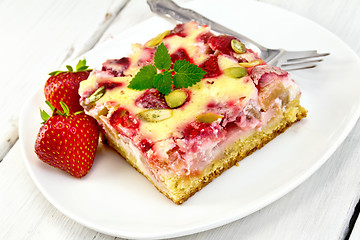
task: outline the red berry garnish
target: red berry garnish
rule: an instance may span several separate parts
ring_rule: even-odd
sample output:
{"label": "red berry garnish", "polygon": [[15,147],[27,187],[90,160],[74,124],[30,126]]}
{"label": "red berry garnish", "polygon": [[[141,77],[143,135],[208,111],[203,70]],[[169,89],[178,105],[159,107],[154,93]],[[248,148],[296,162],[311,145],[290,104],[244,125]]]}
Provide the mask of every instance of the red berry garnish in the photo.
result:
{"label": "red berry garnish", "polygon": [[45,98],[57,109],[61,109],[60,101],[64,102],[68,106],[70,114],[75,112],[83,110],[79,103],[80,97],[78,93],[79,86],[80,82],[88,78],[91,71],[86,64],[86,60],[80,60],[76,67],[76,71],[73,71],[72,67],[68,65],[66,66],[69,71],[55,71],[50,73],[51,77],[46,81],[44,89]]}
{"label": "red berry garnish", "polygon": [[164,95],[162,94],[157,90],[153,88],[152,89],[148,89],[139,97],[135,100],[135,105],[146,109],[160,109],[169,108],[165,101]]}
{"label": "red berry garnish", "polygon": [[35,152],[40,160],[54,167],[64,171],[75,177],[80,178],[87,174],[92,166],[97,148],[99,136],[99,130],[98,125],[95,119],[81,112],[75,113],[69,113],[67,107],[61,102],[64,112],[55,109],[51,106],[54,115],[51,117],[42,110],[41,113],[45,124],[40,128],[35,144]]}

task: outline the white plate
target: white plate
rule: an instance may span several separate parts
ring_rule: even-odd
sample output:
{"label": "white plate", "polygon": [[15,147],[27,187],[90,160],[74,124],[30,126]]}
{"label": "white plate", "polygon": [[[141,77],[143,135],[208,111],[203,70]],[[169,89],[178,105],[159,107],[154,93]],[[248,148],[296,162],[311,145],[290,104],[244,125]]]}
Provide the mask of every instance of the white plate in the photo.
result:
{"label": "white plate", "polygon": [[[167,238],[199,232],[225,224],[243,217],[271,203],[299,185],[320,167],[336,149],[354,125],[360,113],[358,70],[360,66],[360,60],[347,46],[331,33],[314,23],[302,17],[278,8],[253,1],[214,1],[194,1],[188,6],[268,46],[290,49],[317,49],[331,54],[319,67],[311,70],[294,72],[293,77],[301,87],[303,92],[302,103],[309,111],[308,118],[298,123],[263,148],[241,162],[238,167],[234,167],[226,172],[182,205],[177,206],[161,194],[142,176],[135,171],[110,149],[100,148],[95,160],[93,168],[87,176],[79,180],[72,177],[39,161],[34,153],[34,143],[40,124],[39,107],[45,108],[42,90],[38,91],[26,104],[21,115],[20,124],[20,138],[26,165],[35,183],[48,200],[63,213],[82,224],[103,233],[126,238]],[[143,42],[159,33],[174,26],[161,18],[156,17],[144,22],[88,53],[86,57],[91,66],[98,66],[108,58],[120,58],[130,52],[130,42]]]}

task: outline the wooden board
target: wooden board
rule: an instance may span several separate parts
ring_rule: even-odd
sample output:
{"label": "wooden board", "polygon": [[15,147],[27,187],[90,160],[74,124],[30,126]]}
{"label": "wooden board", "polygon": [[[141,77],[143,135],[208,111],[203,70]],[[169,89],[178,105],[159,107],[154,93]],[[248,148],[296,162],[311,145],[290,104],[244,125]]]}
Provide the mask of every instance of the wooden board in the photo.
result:
{"label": "wooden board", "polygon": [[[87,228],[66,217],[49,203],[42,195],[32,181],[26,170],[17,140],[18,136],[17,122],[23,102],[46,81],[48,72],[63,67],[67,62],[115,35],[152,16],[144,0],[134,1],[90,1],[82,0],[74,1],[66,0],[60,1],[50,0],[46,1],[0,0],[0,26],[3,34],[0,40],[0,64],[2,72],[1,82],[2,88],[0,142],[0,239],[84,239],[113,239],[115,238]],[[304,239],[343,239],[347,236],[349,223],[360,195],[360,124],[358,123],[344,142],[323,167],[305,182],[293,191],[274,203],[251,215],[235,222],[209,231],[179,238],[178,239]],[[267,3],[279,6],[305,16],[330,30],[342,39],[359,55],[360,51],[360,29],[358,25],[360,21],[360,1],[355,0],[341,1],[311,1],[261,0]],[[360,222],[355,220],[355,225],[350,236],[351,240],[360,239]],[[176,1],[181,5],[184,1]]]}

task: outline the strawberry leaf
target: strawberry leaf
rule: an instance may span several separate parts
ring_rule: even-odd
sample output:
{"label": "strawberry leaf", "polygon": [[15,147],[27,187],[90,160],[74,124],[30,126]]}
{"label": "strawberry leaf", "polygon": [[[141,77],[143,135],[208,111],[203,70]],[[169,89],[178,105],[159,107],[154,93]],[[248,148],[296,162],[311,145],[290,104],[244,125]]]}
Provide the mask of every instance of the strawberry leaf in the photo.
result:
{"label": "strawberry leaf", "polygon": [[77,68],[76,72],[82,72],[80,71],[91,70],[87,68],[90,66],[83,66],[78,68]]}
{"label": "strawberry leaf", "polygon": [[73,114],[76,115],[83,113],[85,111],[78,111]]}
{"label": "strawberry leaf", "polygon": [[73,69],[70,65],[66,65],[66,67],[69,72],[73,72]]}
{"label": "strawberry leaf", "polygon": [[44,124],[50,117],[49,114],[45,111],[40,109],[40,111],[41,119],[44,121],[40,124]]}
{"label": "strawberry leaf", "polygon": [[68,115],[70,111],[69,110],[68,106],[62,101],[60,101],[60,105],[62,106],[64,113],[64,115]]}
{"label": "strawberry leaf", "polygon": [[86,66],[86,61],[84,58],[83,60],[79,60],[79,61],[76,66],[76,70],[77,72],[82,71],[88,70],[88,66]]}
{"label": "strawberry leaf", "polygon": [[157,69],[162,70],[162,69],[167,70],[171,67],[171,63],[172,63],[169,53],[164,43],[161,43],[158,47],[155,53],[154,60],[155,65]]}
{"label": "strawberry leaf", "polygon": [[61,73],[65,71],[58,70],[56,71],[52,71],[54,72],[49,73],[49,75],[54,76],[56,76]]}
{"label": "strawberry leaf", "polygon": [[[50,117],[50,115],[44,110],[40,109],[40,115],[43,121],[42,124],[44,124]],[[53,111],[54,113],[55,108],[47,99],[45,102],[51,110],[53,114]]]}
{"label": "strawberry leaf", "polygon": [[160,92],[165,95],[167,95],[171,92],[172,86],[172,76],[170,72],[166,71],[162,73],[160,73],[155,76],[154,85],[158,90]]}
{"label": "strawberry leaf", "polygon": [[47,99],[45,102],[51,110],[53,113],[55,109],[55,108]]}
{"label": "strawberry leaf", "polygon": [[[87,68],[90,67],[86,65],[86,59],[82,59],[84,60],[79,60],[79,61],[76,66],[76,71],[74,71],[73,67],[69,65],[66,65],[67,70],[68,70],[67,72],[79,72],[83,71],[92,70]],[[54,72],[49,73],[49,75],[54,76],[56,76],[61,73],[62,73],[67,71],[58,70],[56,71],[52,71]]]}
{"label": "strawberry leaf", "polygon": [[62,101],[60,101],[60,104],[62,108],[63,112],[59,109],[56,109],[58,114],[64,116],[68,116],[70,111],[69,110],[68,106]]}

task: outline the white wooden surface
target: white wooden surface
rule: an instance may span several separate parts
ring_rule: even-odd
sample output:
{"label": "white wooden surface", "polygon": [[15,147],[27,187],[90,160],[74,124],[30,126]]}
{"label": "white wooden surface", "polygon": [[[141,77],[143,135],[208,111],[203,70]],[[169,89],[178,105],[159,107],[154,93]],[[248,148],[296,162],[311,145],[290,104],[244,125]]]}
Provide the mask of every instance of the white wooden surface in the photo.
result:
{"label": "white wooden surface", "polygon": [[[65,0],[61,1],[51,0],[0,0],[0,27],[1,31],[0,46],[1,91],[0,146],[0,239],[114,239],[115,237],[96,232],[81,225],[68,218],[52,206],[42,195],[33,183],[25,168],[17,139],[18,137],[17,122],[21,107],[26,99],[45,82],[48,72],[61,67],[70,59],[75,57],[128,28],[152,16],[144,0],[123,1],[101,0]],[[182,237],[177,239],[317,239],[342,239],[346,236],[349,222],[360,195],[360,123],[358,123],[345,141],[321,169],[296,189],[274,203],[251,215],[235,222],[209,231]],[[313,20],[333,32],[348,44],[360,56],[360,0],[321,0],[317,1],[307,0],[300,1],[280,0],[260,0],[290,10]],[[360,240],[360,224],[358,220],[350,236],[351,240]],[[184,1],[176,1],[181,5]]]}

